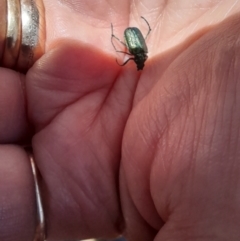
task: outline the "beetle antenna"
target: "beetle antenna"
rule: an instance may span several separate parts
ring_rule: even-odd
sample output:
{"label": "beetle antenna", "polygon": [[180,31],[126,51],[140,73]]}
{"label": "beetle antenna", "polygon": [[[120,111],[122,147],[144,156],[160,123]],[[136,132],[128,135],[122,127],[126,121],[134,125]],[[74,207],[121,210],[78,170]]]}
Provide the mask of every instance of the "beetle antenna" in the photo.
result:
{"label": "beetle antenna", "polygon": [[147,24],[149,29],[147,34],[145,38],[145,40],[146,40],[152,29],[151,28],[147,20],[142,16],[141,17]]}

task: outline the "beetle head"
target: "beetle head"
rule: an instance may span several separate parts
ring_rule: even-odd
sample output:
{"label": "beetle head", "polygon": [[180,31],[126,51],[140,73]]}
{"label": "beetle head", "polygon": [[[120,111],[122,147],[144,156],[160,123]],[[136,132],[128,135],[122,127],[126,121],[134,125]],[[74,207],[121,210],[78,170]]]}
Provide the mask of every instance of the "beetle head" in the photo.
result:
{"label": "beetle head", "polygon": [[137,70],[142,70],[144,68],[144,64],[148,57],[145,53],[141,53],[143,54],[139,54],[135,55],[134,62],[135,62],[137,66]]}

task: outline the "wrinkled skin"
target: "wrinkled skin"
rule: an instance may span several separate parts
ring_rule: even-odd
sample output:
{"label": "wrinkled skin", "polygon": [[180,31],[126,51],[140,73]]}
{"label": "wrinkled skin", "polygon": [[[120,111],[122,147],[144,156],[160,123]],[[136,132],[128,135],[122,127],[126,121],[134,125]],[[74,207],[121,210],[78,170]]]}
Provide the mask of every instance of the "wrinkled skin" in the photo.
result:
{"label": "wrinkled skin", "polygon": [[[46,54],[24,75],[4,68],[0,68],[0,143],[0,241],[32,241],[36,222],[36,208],[32,175],[28,158],[21,144],[32,143],[35,160],[41,174],[40,182],[47,223],[48,240],[80,239],[92,237],[114,237],[124,232],[129,241],[190,241],[240,240],[240,107],[240,1],[233,0],[173,1],[111,1],[45,0],[47,28]],[[131,61],[124,67],[118,66],[114,60],[124,61],[122,54],[116,54],[110,40],[111,34],[110,23],[113,23],[115,33],[120,39],[125,28],[129,26],[138,26],[144,34],[148,29],[139,16],[145,16],[153,29],[147,41],[149,56],[143,71],[137,73],[135,64]],[[121,50],[123,45],[115,43]]]}

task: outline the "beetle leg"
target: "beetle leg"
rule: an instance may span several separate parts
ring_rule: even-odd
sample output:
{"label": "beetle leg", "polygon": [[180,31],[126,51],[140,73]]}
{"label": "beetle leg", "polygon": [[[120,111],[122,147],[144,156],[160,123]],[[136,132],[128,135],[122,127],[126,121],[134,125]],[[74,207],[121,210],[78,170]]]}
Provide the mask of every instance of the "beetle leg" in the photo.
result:
{"label": "beetle leg", "polygon": [[116,52],[123,53],[131,56],[133,55],[127,52],[121,51],[116,50]]}
{"label": "beetle leg", "polygon": [[118,51],[115,46],[112,39],[113,39],[114,36],[112,35],[111,41],[112,45],[114,48],[117,53]]}
{"label": "beetle leg", "polygon": [[126,47],[126,44],[113,34],[113,26],[111,22],[112,36],[112,38],[111,37],[112,44],[117,52],[116,48],[113,43],[112,39],[114,38],[116,39],[122,44]]}
{"label": "beetle leg", "polygon": [[145,38],[145,40],[146,40],[152,29],[151,28],[147,20],[142,16],[141,17],[147,24],[149,29],[147,34]]}
{"label": "beetle leg", "polygon": [[126,47],[126,44],[114,35],[112,35],[112,39],[113,38],[117,39],[120,43]]}
{"label": "beetle leg", "polygon": [[[134,58],[129,58],[128,60],[121,65],[120,63],[119,65],[119,61],[118,63],[117,58],[116,61],[118,64],[118,65],[122,66],[126,64],[129,60],[134,60]],[[127,52],[121,51],[117,51],[116,49],[116,52],[123,53],[131,56],[133,55]]]}
{"label": "beetle leg", "polygon": [[116,58],[116,62],[118,63],[118,65],[123,66],[127,64],[130,60],[135,60],[135,58],[130,58],[127,60],[122,64],[119,64],[117,60]]}

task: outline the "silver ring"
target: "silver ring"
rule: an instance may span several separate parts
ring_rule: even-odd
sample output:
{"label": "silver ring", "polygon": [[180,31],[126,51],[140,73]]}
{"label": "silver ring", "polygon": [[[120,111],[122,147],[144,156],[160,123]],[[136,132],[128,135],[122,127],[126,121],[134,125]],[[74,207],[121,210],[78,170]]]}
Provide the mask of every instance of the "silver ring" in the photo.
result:
{"label": "silver ring", "polygon": [[38,221],[38,225],[37,225],[35,234],[34,241],[45,241],[46,239],[46,229],[45,222],[44,211],[43,207],[41,194],[39,186],[38,177],[38,172],[32,153],[28,152],[29,157],[31,165],[34,181],[35,189],[36,201],[37,205]]}
{"label": "silver ring", "polygon": [[21,24],[22,22],[21,28],[22,32],[21,37],[21,42],[17,64],[16,69],[22,72],[26,72],[36,61],[36,60],[40,58],[44,51],[45,37],[45,30],[44,32],[45,27],[44,8],[42,0],[20,0],[21,12]]}

